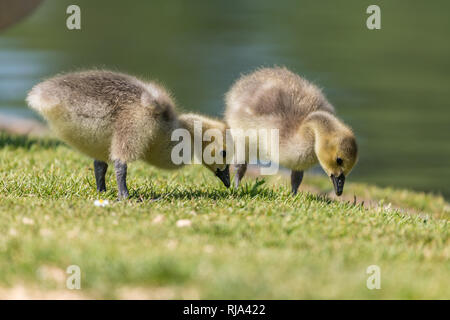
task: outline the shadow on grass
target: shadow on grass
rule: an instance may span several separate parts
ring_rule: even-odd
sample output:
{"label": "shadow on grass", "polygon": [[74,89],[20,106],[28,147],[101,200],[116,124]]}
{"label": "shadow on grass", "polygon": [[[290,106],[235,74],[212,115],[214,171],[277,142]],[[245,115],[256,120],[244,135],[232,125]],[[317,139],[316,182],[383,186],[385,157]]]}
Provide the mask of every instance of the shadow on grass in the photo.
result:
{"label": "shadow on grass", "polygon": [[307,200],[321,202],[328,204],[336,203],[339,201],[331,199],[328,195],[323,193],[319,194],[314,194],[307,192],[309,193],[305,193],[305,197]]}
{"label": "shadow on grass", "polygon": [[166,192],[157,193],[150,187],[143,187],[132,191],[131,198],[147,202],[152,202],[162,200],[181,200],[204,199],[216,200],[227,199],[257,199],[265,201],[271,201],[278,200],[282,197],[287,197],[286,200],[302,202],[320,202],[327,205],[340,204],[341,202],[330,198],[325,194],[312,194],[308,192],[301,193],[296,196],[287,193],[281,189],[277,190],[264,186],[265,179],[258,179],[255,181],[246,183],[237,188],[221,189],[186,189],[177,187],[172,190],[166,190]]}
{"label": "shadow on grass", "polygon": [[47,138],[37,138],[19,135],[12,135],[2,132],[0,134],[0,148],[10,147],[15,148],[23,148],[28,150],[35,146],[44,149],[53,149],[62,144],[63,143],[55,139]]}
{"label": "shadow on grass", "polygon": [[147,201],[151,202],[166,199],[180,200],[203,199],[217,200],[226,199],[257,198],[268,200],[275,200],[278,196],[273,192],[269,190],[265,190],[260,193],[256,195],[247,193],[239,189],[229,190],[197,190],[193,190],[181,189],[177,189],[167,192],[159,193],[148,191],[150,192],[145,192],[133,191],[130,197],[138,200]]}
{"label": "shadow on grass", "polygon": [[335,199],[331,199],[328,195],[324,193],[316,194],[309,193],[305,193],[305,198],[310,201],[322,202],[323,203],[329,205],[338,205],[345,206],[348,208],[364,208],[364,200],[361,204],[356,202],[356,197],[355,197],[353,202],[351,201],[342,201]]}
{"label": "shadow on grass", "polygon": [[149,202],[167,199],[189,200],[192,199],[202,199],[200,198],[215,200],[226,199],[257,198],[265,200],[276,200],[280,195],[273,190],[266,187],[262,187],[264,180],[258,180],[252,183],[248,183],[238,188],[231,188],[227,189],[223,188],[217,189],[188,189],[176,187],[172,190],[168,189],[164,192],[158,193],[151,187],[141,187],[131,191],[131,198]]}

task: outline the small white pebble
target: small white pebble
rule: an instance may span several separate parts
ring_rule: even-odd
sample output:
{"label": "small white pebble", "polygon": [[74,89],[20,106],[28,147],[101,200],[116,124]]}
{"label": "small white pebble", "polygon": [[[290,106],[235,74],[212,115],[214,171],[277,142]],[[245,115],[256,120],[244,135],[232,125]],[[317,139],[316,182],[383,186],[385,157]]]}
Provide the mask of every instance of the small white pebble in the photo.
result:
{"label": "small white pebble", "polygon": [[153,224],[157,224],[163,222],[165,218],[164,217],[163,215],[159,214],[157,216],[156,215],[152,221]]}
{"label": "small white pebble", "polygon": [[192,223],[191,222],[190,220],[186,219],[181,219],[176,222],[176,226],[180,228],[185,227],[190,227]]}
{"label": "small white pebble", "polygon": [[109,205],[109,201],[108,200],[98,199],[100,200],[95,200],[94,203],[95,206],[100,207],[105,207]]}
{"label": "small white pebble", "polygon": [[68,238],[72,239],[78,236],[80,230],[79,227],[75,227],[75,228],[67,232],[67,234]]}
{"label": "small white pebble", "polygon": [[44,237],[47,237],[52,235],[52,231],[49,229],[43,228],[45,229],[41,229],[40,231],[40,235]]}
{"label": "small white pebble", "polygon": [[214,251],[214,247],[211,245],[207,245],[203,248],[205,253],[213,253]]}
{"label": "small white pebble", "polygon": [[167,244],[167,247],[172,250],[176,248],[178,244],[178,242],[177,241],[172,239],[173,240],[169,240]]}
{"label": "small white pebble", "polygon": [[22,222],[24,224],[28,225],[32,225],[34,224],[34,220],[26,217],[23,217]]}

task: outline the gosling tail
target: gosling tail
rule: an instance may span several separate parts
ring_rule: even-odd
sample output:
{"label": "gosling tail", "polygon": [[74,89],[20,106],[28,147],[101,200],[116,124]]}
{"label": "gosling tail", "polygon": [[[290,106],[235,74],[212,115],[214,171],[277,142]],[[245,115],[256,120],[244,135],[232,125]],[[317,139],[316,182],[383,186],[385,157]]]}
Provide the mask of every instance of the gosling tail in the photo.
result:
{"label": "gosling tail", "polygon": [[28,94],[26,100],[29,106],[44,116],[61,103],[60,99],[58,98],[56,94],[52,94],[50,86],[46,82],[42,82],[42,83],[35,85]]}

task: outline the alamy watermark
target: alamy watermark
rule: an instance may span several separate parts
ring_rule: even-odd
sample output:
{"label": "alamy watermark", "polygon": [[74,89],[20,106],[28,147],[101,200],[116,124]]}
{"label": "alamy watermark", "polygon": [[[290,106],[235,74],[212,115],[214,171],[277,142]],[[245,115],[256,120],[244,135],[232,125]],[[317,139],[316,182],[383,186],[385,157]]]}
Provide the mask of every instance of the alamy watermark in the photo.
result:
{"label": "alamy watermark", "polygon": [[369,290],[380,289],[381,289],[381,268],[377,265],[369,265],[366,270],[366,274],[367,274],[371,275],[367,278],[366,285]]}
{"label": "alamy watermark", "polygon": [[76,289],[81,289],[81,268],[77,265],[71,265],[67,267],[66,272],[66,273],[70,275],[67,279],[66,282],[66,287],[71,290]]}
{"label": "alamy watermark", "polygon": [[66,19],[66,27],[70,30],[80,30],[81,28],[81,10],[79,6],[77,5],[69,5],[66,10],[66,13],[71,15]]}
{"label": "alamy watermark", "polygon": [[277,173],[279,168],[279,129],[227,129],[224,137],[222,132],[217,129],[208,129],[203,132],[203,126],[201,121],[194,121],[194,137],[192,137],[190,132],[186,129],[182,128],[176,129],[171,133],[171,141],[179,142],[172,148],[171,155],[172,162],[177,165],[186,164],[199,164],[203,163],[210,164],[257,164],[261,165],[261,174],[266,175],[272,175]]}
{"label": "alamy watermark", "polygon": [[[67,6],[66,13],[71,15],[66,19],[66,25],[69,30],[81,30],[81,10],[79,6],[74,4]],[[371,15],[366,19],[366,25],[369,30],[377,30],[381,29],[381,8],[377,5],[369,5],[366,10],[366,13]]]}
{"label": "alamy watermark", "polygon": [[381,29],[381,10],[379,6],[377,5],[371,5],[366,9],[366,13],[371,15],[367,18],[366,23],[366,25],[369,30],[377,30]]}

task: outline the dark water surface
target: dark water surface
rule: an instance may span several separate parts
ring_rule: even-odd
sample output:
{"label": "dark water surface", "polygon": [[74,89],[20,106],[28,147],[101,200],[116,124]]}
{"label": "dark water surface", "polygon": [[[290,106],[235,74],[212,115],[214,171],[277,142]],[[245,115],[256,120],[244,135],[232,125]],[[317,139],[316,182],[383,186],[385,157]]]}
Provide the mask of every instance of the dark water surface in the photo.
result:
{"label": "dark water surface", "polygon": [[[223,95],[239,75],[261,66],[284,65],[321,86],[341,117],[355,129],[360,143],[360,161],[349,179],[367,182],[430,191],[450,196],[450,34],[450,1],[375,1],[381,6],[382,30],[371,31],[366,28],[366,9],[373,1],[356,0],[298,1],[116,1],[96,0],[76,1],[46,0],[31,17],[0,33],[0,111],[26,113],[24,97],[33,84],[55,73],[93,67],[109,68],[159,80],[172,90],[182,108],[220,116],[223,110]],[[66,27],[66,7],[74,2],[81,7],[82,30],[69,32]]]}

